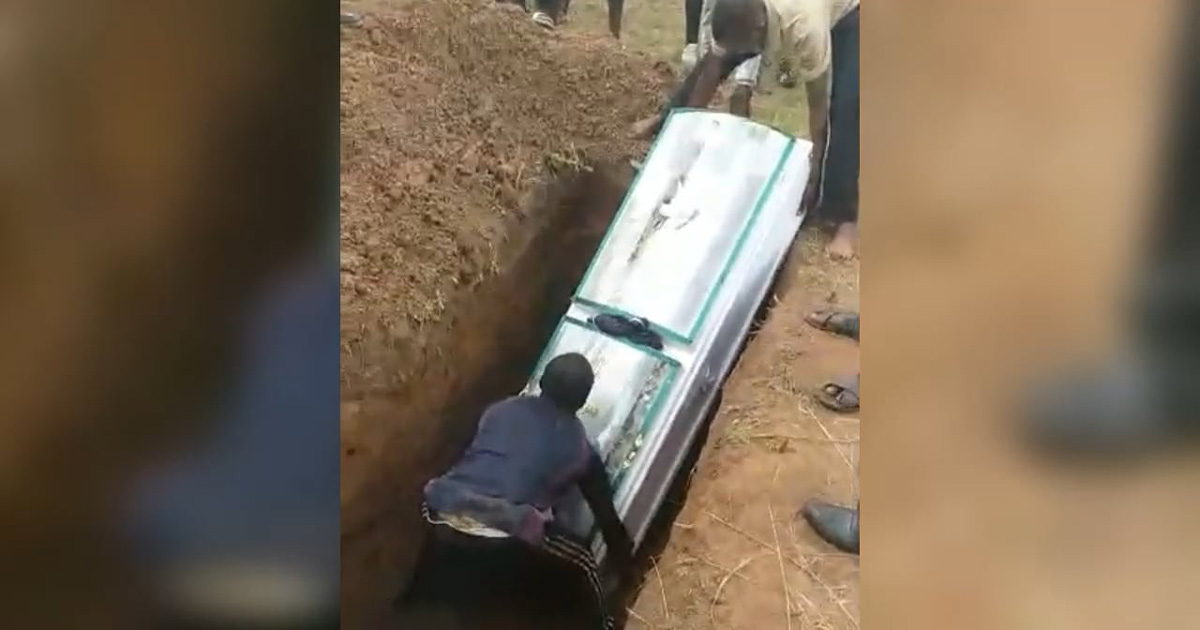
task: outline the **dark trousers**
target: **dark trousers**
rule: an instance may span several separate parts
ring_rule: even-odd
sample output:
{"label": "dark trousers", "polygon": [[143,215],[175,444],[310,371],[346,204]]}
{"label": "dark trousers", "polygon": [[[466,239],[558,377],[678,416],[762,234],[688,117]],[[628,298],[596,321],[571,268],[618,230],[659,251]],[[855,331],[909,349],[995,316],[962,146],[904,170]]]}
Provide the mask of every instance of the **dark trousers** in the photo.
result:
{"label": "dark trousers", "polygon": [[685,0],[684,6],[685,14],[685,44],[697,44],[699,41],[699,35],[703,6],[703,0]]}
{"label": "dark trousers", "polygon": [[552,17],[557,21],[565,15],[567,5],[570,0],[535,0],[534,5],[536,10]]}
{"label": "dark trousers", "polygon": [[612,619],[605,600],[597,566],[589,548],[581,541],[561,532],[549,531],[542,547],[535,547],[516,538],[487,538],[465,534],[445,525],[431,525],[412,584],[396,600],[400,628],[486,630],[506,628],[520,629],[607,630],[612,629]]}
{"label": "dark trousers", "polygon": [[1199,424],[1195,414],[1200,408],[1200,165],[1200,29],[1200,3],[1189,3],[1180,39],[1178,74],[1175,83],[1176,96],[1165,136],[1167,144],[1159,195],[1153,209],[1155,222],[1149,245],[1149,258],[1142,274],[1135,303],[1138,338],[1150,359],[1158,365],[1171,412],[1185,422]]}
{"label": "dark trousers", "polygon": [[828,126],[829,132],[827,149],[822,166],[821,187],[817,215],[824,220],[836,223],[856,222],[858,217],[859,143],[859,9],[855,8],[837,23],[832,32],[832,87]]}

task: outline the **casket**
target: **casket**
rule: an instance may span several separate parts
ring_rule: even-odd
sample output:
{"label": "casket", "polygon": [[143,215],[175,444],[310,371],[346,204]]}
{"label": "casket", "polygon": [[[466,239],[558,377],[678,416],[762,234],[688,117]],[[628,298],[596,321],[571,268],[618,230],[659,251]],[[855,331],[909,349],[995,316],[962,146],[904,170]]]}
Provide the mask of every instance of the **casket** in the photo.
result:
{"label": "casket", "polygon": [[[724,113],[693,110],[672,112],[630,188],[529,381],[525,393],[535,393],[544,362],[562,353],[580,352],[590,360],[597,374],[594,389],[579,416],[605,460],[616,491],[616,506],[636,544],[641,542],[728,374],[802,222],[798,210],[808,175],[811,144],[754,122]],[[601,556],[604,548],[579,497],[555,516],[582,536],[592,537]]]}

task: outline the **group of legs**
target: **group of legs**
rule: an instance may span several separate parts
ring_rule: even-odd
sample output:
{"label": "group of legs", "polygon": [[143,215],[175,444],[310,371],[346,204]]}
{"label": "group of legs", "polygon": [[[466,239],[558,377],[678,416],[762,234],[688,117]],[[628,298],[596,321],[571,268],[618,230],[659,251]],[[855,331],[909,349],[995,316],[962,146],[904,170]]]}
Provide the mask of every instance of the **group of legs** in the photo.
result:
{"label": "group of legs", "polygon": [[[837,504],[814,500],[806,502],[800,514],[821,538],[840,550],[855,554],[859,553],[859,510],[857,505],[853,508]],[[852,413],[859,409],[859,374],[850,377],[833,379],[822,385],[814,394],[818,402],[827,408],[838,413]],[[859,337],[859,316],[856,312],[837,309],[823,309],[810,313],[805,319],[806,323],[821,330],[857,341]]]}
{"label": "group of legs", "polygon": [[1200,444],[1200,311],[1200,283],[1195,282],[1200,240],[1200,179],[1196,175],[1200,152],[1200,57],[1200,4],[1192,3],[1178,25],[1184,30],[1177,59],[1176,99],[1167,119],[1166,149],[1152,210],[1156,222],[1150,234],[1148,255],[1133,290],[1131,346],[1127,354],[1103,363],[1056,375],[1038,375],[1026,409],[1027,439],[1056,458],[1128,457],[1160,453],[1180,446]]}
{"label": "group of legs", "polygon": [[[533,0],[533,5],[530,17],[534,23],[546,29],[552,30],[565,21],[569,12],[571,0]],[[620,37],[624,0],[607,0],[609,32],[615,37]],[[525,11],[530,11],[528,0],[495,0],[498,5],[509,5],[518,7]]]}

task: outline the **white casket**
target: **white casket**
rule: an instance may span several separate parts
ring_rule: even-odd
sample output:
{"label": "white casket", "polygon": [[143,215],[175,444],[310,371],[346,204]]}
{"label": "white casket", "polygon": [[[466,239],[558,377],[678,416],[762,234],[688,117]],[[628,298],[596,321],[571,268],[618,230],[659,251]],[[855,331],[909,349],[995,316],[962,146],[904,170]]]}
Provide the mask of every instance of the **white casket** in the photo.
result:
{"label": "white casket", "polygon": [[[565,352],[580,352],[589,358],[597,374],[594,389],[580,416],[599,451],[604,456],[616,489],[616,506],[635,541],[640,543],[725,379],[804,217],[797,213],[808,175],[811,144],[742,118],[710,111],[679,111],[671,114],[619,209],[553,337],[547,345],[525,391],[533,393],[545,361]],[[600,331],[592,318],[606,314],[629,320],[640,318],[661,342],[661,350],[628,338]],[[592,536],[591,517],[580,501],[560,513],[557,518],[585,536]]]}

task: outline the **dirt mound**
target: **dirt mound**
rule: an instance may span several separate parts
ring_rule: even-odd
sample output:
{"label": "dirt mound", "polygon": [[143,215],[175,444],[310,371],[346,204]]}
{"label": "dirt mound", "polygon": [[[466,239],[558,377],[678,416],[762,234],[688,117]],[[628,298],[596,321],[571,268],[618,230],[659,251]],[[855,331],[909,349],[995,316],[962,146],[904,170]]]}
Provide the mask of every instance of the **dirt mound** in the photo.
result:
{"label": "dirt mound", "polygon": [[624,139],[627,127],[656,108],[669,75],[601,38],[541,31],[522,14],[467,0],[438,0],[434,2],[355,5],[365,16],[361,28],[343,28],[341,240],[342,262],[342,490],[343,626],[369,628],[404,581],[419,543],[419,489],[470,436],[482,397],[500,397],[519,388],[542,343],[589,259],[628,182],[629,172],[610,168],[645,149]]}
{"label": "dirt mound", "polygon": [[396,351],[418,351],[422,329],[439,321],[454,291],[471,287],[495,272],[508,234],[523,218],[522,198],[543,174],[542,161],[551,153],[580,151],[595,159],[632,154],[638,147],[624,139],[628,125],[651,111],[662,95],[662,77],[643,60],[624,54],[609,41],[543,32],[518,13],[494,8],[489,1],[439,0],[367,15],[361,29],[344,29],[342,56],[342,341],[358,370],[344,386],[357,396],[363,388],[390,387],[405,377],[404,362],[396,363]]}

